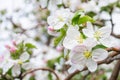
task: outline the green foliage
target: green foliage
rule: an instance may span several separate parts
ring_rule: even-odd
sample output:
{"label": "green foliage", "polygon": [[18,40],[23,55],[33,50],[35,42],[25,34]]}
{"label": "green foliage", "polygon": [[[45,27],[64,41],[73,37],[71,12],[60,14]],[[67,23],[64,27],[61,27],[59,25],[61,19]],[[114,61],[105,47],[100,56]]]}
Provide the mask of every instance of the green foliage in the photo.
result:
{"label": "green foliage", "polygon": [[104,49],[108,48],[107,47],[101,44],[98,45],[97,44],[94,48],[93,46],[93,50],[100,48]]}
{"label": "green foliage", "polygon": [[79,10],[81,11],[77,11],[72,19],[72,25],[78,25],[83,24],[89,21],[90,22],[94,22],[94,19],[87,15],[81,16],[83,12],[84,11]]}
{"label": "green foliage", "polygon": [[0,13],[2,15],[6,14],[7,11],[4,9],[5,10],[1,10]]}
{"label": "green foliage", "polygon": [[80,11],[77,11],[72,19],[72,25],[74,25],[78,24],[78,21],[83,12],[83,10],[78,10]]}
{"label": "green foliage", "polygon": [[24,41],[20,42],[22,43],[17,44],[16,48],[17,46],[17,50],[15,52],[11,53],[12,60],[13,59],[19,59],[20,55],[25,52],[29,52],[27,53],[32,54],[32,49],[36,48],[36,46],[30,43],[24,43]]}
{"label": "green foliage", "polygon": [[30,43],[26,43],[25,46],[26,47],[31,49],[36,48],[36,46]]}
{"label": "green foliage", "polygon": [[31,76],[29,80],[36,80],[34,76]]}
{"label": "green foliage", "polygon": [[53,69],[54,69],[55,65],[54,65],[56,62],[59,63],[62,56],[60,56],[54,59],[48,60],[47,62],[47,66]]}
{"label": "green foliage", "polygon": [[17,49],[16,52],[12,53],[11,54],[12,59],[19,59],[19,57],[24,51],[24,41],[23,41],[17,45]]}
{"label": "green foliage", "polygon": [[120,7],[120,2],[119,1],[109,4],[106,6],[101,7],[101,11],[105,11],[110,13],[112,9],[116,6],[116,7]]}
{"label": "green foliage", "polygon": [[54,45],[57,46],[62,40],[65,36],[66,34],[67,26],[65,26],[61,29],[60,30],[60,36],[58,36],[58,37],[54,39]]}
{"label": "green foliage", "polygon": [[50,72],[48,75],[48,80],[53,80],[52,74]]}
{"label": "green foliage", "polygon": [[86,15],[91,16],[89,17],[93,17],[97,14],[96,13],[91,11],[91,12],[86,13]]}
{"label": "green foliage", "polygon": [[87,16],[80,17],[78,23],[78,24],[82,24],[88,22],[89,21],[90,22],[94,22],[94,19],[86,15]]}

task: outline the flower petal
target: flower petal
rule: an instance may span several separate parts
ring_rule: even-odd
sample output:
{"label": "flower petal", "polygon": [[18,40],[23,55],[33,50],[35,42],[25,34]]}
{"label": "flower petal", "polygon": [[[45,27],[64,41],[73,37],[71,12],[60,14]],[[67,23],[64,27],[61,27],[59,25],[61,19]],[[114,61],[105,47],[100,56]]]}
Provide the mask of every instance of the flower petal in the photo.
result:
{"label": "flower petal", "polygon": [[58,22],[57,24],[52,27],[56,30],[59,30],[60,29],[64,26],[65,22]]}
{"label": "flower petal", "polygon": [[26,52],[25,52],[20,56],[20,60],[22,60],[24,62],[30,58],[30,55]]}
{"label": "flower petal", "polygon": [[109,37],[111,33],[111,27],[103,27],[98,30],[99,31],[102,33],[102,37],[105,38],[105,37]]}
{"label": "flower petal", "polygon": [[77,70],[76,69],[74,66],[71,66],[68,70],[69,73],[72,73]]}
{"label": "flower petal", "polygon": [[13,66],[12,71],[12,75],[14,76],[18,76],[20,74],[21,70],[21,69],[19,64],[17,64]]}
{"label": "flower petal", "polygon": [[69,27],[67,31],[67,36],[73,38],[75,38],[75,36],[80,36],[80,32],[77,30],[79,29],[78,26],[74,26],[68,25]]}
{"label": "flower petal", "polygon": [[86,28],[82,30],[84,34],[88,37],[93,37],[94,32],[93,27],[91,23],[87,23],[87,28]]}
{"label": "flower petal", "polygon": [[111,39],[111,35],[110,37],[102,38],[100,39],[100,43],[107,47],[112,47],[113,45],[113,40]]}
{"label": "flower petal", "polygon": [[23,63],[22,66],[23,69],[27,70],[33,68],[34,65],[32,63],[28,62],[27,63]]}
{"label": "flower petal", "polygon": [[91,59],[88,59],[86,62],[86,67],[87,65],[88,69],[90,72],[94,72],[97,68],[97,63]]}
{"label": "flower petal", "polygon": [[83,52],[87,50],[85,46],[81,45],[77,45],[79,46],[74,47],[72,51],[70,53],[71,62],[75,64],[83,65],[85,61],[85,59],[83,53]]}
{"label": "flower petal", "polygon": [[100,61],[106,59],[108,56],[108,52],[106,50],[102,49],[95,49],[92,53],[92,59],[95,61]]}
{"label": "flower petal", "polygon": [[87,38],[84,42],[83,44],[86,45],[87,48],[90,52],[92,48],[97,45],[97,41],[92,38]]}
{"label": "flower petal", "polygon": [[75,40],[68,37],[65,37],[65,38],[63,42],[63,46],[68,49],[71,49],[77,45],[78,45],[78,42]]}

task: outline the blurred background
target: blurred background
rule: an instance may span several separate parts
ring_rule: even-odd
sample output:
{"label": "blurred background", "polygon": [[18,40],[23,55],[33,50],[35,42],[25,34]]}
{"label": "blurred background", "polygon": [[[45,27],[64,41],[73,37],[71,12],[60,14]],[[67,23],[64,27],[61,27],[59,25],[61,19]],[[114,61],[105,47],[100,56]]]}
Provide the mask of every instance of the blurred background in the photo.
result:
{"label": "blurred background", "polygon": [[[48,67],[54,69],[59,75],[61,79],[59,80],[64,80],[64,79],[68,73],[66,72],[67,68],[65,64],[65,60],[63,56],[63,54],[67,53],[67,50],[63,50],[63,49],[62,45],[58,45],[56,48],[53,43],[54,37],[48,33],[48,28],[47,17],[52,14],[57,10],[61,8],[68,8],[73,12],[78,11],[76,10],[83,9],[86,13],[86,14],[92,17],[96,20],[96,25],[100,27],[105,26],[109,26],[114,27],[113,31],[114,35],[112,39],[113,43],[115,47],[120,47],[120,20],[120,1],[118,0],[0,0],[0,55],[7,53],[6,45],[12,45],[13,40],[14,41],[19,42],[23,40],[33,44],[38,48],[34,50],[31,58],[30,59],[31,62],[35,65],[34,68],[44,67]],[[98,69],[101,71],[96,71],[96,73],[91,74],[84,80],[108,80],[115,63],[113,62],[113,63],[108,65],[102,64]],[[55,76],[54,75],[52,79],[51,76],[48,72],[41,71],[37,71],[34,73],[32,73],[26,76],[24,80],[54,80]],[[90,74],[86,71],[77,75],[72,79],[75,80],[80,80],[84,76],[82,75]],[[31,76],[35,76],[35,79],[32,79]]]}

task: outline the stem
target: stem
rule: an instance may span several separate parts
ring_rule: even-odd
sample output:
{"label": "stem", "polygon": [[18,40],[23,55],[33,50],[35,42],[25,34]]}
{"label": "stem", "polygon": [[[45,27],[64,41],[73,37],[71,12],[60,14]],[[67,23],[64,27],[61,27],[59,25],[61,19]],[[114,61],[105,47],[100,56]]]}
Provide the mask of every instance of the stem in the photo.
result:
{"label": "stem", "polygon": [[113,71],[109,80],[117,80],[119,74],[120,66],[120,60],[118,60],[115,66]]}
{"label": "stem", "polygon": [[52,73],[56,76],[56,80],[60,80],[58,76],[54,71],[54,70],[47,68],[38,68],[27,72],[22,75],[22,79],[23,78],[28,74],[32,73],[39,70],[48,71]]}

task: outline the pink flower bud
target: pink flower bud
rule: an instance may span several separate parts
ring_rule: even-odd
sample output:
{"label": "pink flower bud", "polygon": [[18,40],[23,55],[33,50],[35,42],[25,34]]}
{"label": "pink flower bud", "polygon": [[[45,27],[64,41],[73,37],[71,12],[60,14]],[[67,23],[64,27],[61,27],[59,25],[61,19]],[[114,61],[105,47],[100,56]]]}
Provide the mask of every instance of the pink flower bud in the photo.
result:
{"label": "pink flower bud", "polygon": [[63,46],[57,46],[56,49],[57,51],[61,52],[63,50]]}
{"label": "pink flower bud", "polygon": [[54,31],[53,27],[49,26],[48,29],[50,31]]}
{"label": "pink flower bud", "polygon": [[0,57],[0,62],[3,62],[4,58],[4,56],[2,54]]}
{"label": "pink flower bud", "polygon": [[16,41],[12,41],[12,43],[15,47],[16,45]]}
{"label": "pink flower bud", "polygon": [[4,46],[8,49],[12,48],[8,45],[6,45]]}
{"label": "pink flower bud", "polygon": [[12,53],[16,52],[16,48],[15,47],[11,47],[10,50],[11,54]]}

